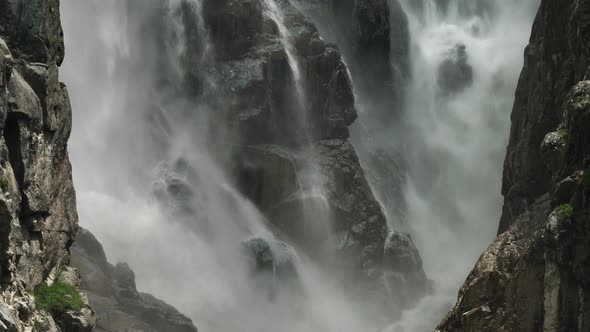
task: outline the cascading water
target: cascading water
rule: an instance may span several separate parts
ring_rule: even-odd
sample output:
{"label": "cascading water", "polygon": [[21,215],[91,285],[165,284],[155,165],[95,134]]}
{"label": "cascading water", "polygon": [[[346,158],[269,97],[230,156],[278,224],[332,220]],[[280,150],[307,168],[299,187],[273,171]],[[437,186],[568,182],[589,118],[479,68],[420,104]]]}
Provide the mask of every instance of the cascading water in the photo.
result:
{"label": "cascading water", "polygon": [[[347,293],[339,284],[334,284],[335,274],[275,238],[259,211],[234,188],[222,163],[232,153],[220,141],[233,138],[226,128],[210,125],[219,119],[209,104],[219,83],[207,75],[213,52],[203,21],[200,0],[176,1],[61,0],[68,50],[62,78],[68,84],[74,111],[74,129],[71,148],[81,224],[94,232],[102,241],[111,259],[126,261],[135,269],[139,287],[158,295],[193,318],[201,331],[281,331],[285,332],[334,331],[342,332],[377,331],[384,325],[367,309],[376,307]],[[480,252],[494,236],[500,211],[501,165],[508,132],[509,114],[524,47],[538,0],[514,1],[502,5],[488,1],[464,1],[404,0],[401,4],[409,19],[412,44],[410,76],[402,114],[394,128],[379,128],[367,146],[397,153],[408,166],[404,194],[407,208],[405,218],[396,218],[395,210],[386,206],[392,225],[411,232],[424,258],[425,270],[435,282],[435,292],[403,315],[401,321],[386,321],[392,332],[431,330],[454,300],[457,289]],[[259,251],[267,244],[291,260],[300,280],[269,295],[268,284],[274,282],[275,265],[270,279],[252,277],[243,245],[249,238]],[[285,15],[273,0],[264,0],[267,15],[276,23],[294,77],[297,100],[303,110],[306,103],[301,69],[285,23]],[[317,219],[331,219],[314,163],[305,177],[312,202],[319,203]],[[180,9],[188,4],[197,26],[188,32],[186,12]],[[356,102],[361,110],[384,106],[363,99],[362,93]],[[200,72],[185,73],[183,67],[190,61]],[[368,125],[372,112],[361,113],[361,123]],[[352,71],[353,80],[358,86],[361,73]],[[193,84],[189,94],[182,90],[186,81]]]}
{"label": "cascading water", "polygon": [[406,313],[401,321],[395,325],[394,331],[418,331],[427,330],[437,323],[455,299],[457,291],[476,259],[495,236],[501,211],[500,191],[503,160],[509,132],[509,122],[515,88],[522,63],[522,55],[539,0],[503,2],[477,1],[427,1],[403,0],[402,5],[409,18],[411,39],[412,80],[408,90],[402,126],[398,127],[402,143],[401,148],[408,164],[407,185],[405,189],[407,208],[407,227],[412,234],[423,257],[426,272],[435,282],[435,294],[422,300],[416,308]]}
{"label": "cascading water", "polygon": [[[171,1],[168,6],[158,1],[85,1],[63,0],[62,4],[63,22],[67,42],[72,48],[63,69],[63,80],[69,83],[76,125],[71,147],[81,223],[101,239],[111,260],[129,262],[136,272],[138,287],[157,295],[189,315],[203,331],[345,331],[374,330],[362,317],[361,309],[345,298],[338,286],[333,286],[321,267],[298,256],[268,230],[263,215],[231,185],[220,162],[227,154],[216,151],[216,141],[223,133],[210,131],[212,111],[202,102],[216,86],[205,73],[199,73],[198,98],[184,94],[180,86],[188,79],[182,69],[186,49],[200,50],[199,65],[206,64],[210,45],[187,44],[194,41],[178,11],[187,2]],[[273,263],[271,275],[252,277],[244,249],[245,244],[263,252],[268,243],[277,260],[292,260],[298,279],[295,285],[272,286],[281,261]],[[274,19],[280,18],[277,6],[268,6]],[[200,44],[208,40],[197,24]],[[192,7],[198,21],[200,4]],[[317,188],[310,170],[309,183]],[[162,33],[167,41],[163,45],[158,38]],[[296,68],[296,60],[291,58],[291,65]]]}
{"label": "cascading water", "polygon": [[[455,301],[458,289],[479,255],[495,236],[502,208],[500,192],[503,160],[508,137],[510,113],[519,72],[522,66],[522,56],[540,0],[496,2],[463,0],[389,0],[392,49],[397,49],[389,59],[392,73],[408,71],[409,76],[402,86],[395,86],[377,97],[385,100],[399,98],[395,90],[403,89],[401,106],[383,105],[365,86],[372,78],[366,77],[363,50],[358,48],[359,41],[348,35],[360,32],[349,28],[352,9],[346,16],[329,19],[329,8],[318,12],[314,1],[298,0],[299,6],[312,15],[324,34],[344,47],[344,54],[351,65],[360,116],[360,124],[355,142],[360,151],[364,167],[373,175],[370,179],[378,197],[387,212],[391,227],[410,232],[421,254],[427,274],[434,282],[434,293],[424,298],[414,309],[406,311],[401,320],[390,327],[390,331],[430,331]],[[404,21],[407,16],[409,40],[408,64],[398,58],[406,42]],[[377,119],[385,113],[396,120],[385,125]],[[402,187],[401,194],[393,191],[391,187]],[[377,25],[380,17],[370,16]],[[382,80],[381,85],[396,81]]]}

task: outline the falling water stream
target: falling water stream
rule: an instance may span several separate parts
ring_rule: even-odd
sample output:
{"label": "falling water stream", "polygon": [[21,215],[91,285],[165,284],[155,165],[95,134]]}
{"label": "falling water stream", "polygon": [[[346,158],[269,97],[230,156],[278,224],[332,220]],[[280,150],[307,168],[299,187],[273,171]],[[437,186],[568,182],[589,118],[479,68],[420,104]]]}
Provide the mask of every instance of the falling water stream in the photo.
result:
{"label": "falling water stream", "polygon": [[[426,331],[439,321],[456,297],[457,291],[477,258],[496,235],[501,208],[502,165],[510,127],[510,116],[516,85],[523,61],[523,49],[528,40],[533,19],[539,4],[538,0],[516,1],[449,1],[445,11],[432,0],[417,1],[403,0],[402,5],[409,18],[411,39],[412,79],[408,91],[400,133],[403,137],[401,147],[408,163],[407,183],[404,192],[408,211],[406,228],[411,232],[422,255],[427,275],[435,281],[435,294],[423,299],[415,309],[406,312],[402,320],[395,325],[401,331]],[[457,62],[457,47],[464,49],[466,64],[470,67],[471,75],[467,74],[465,86],[447,93],[440,79],[442,62],[450,58]]]}
{"label": "falling water stream", "polygon": [[[234,188],[220,162],[229,152],[219,142],[219,135],[231,135],[210,130],[212,110],[198,98],[187,98],[176,86],[184,77],[179,62],[189,46],[201,52],[198,58],[205,68],[212,52],[200,14],[200,0],[190,0],[199,24],[200,45],[189,45],[176,13],[182,2],[103,0],[61,0],[67,54],[61,78],[68,85],[74,113],[74,128],[70,145],[81,225],[91,230],[101,240],[111,261],[128,261],[136,273],[138,287],[167,301],[194,320],[200,331],[289,332],[379,332],[380,323],[375,322],[367,304],[351,296],[339,285],[333,283],[331,272],[275,239],[258,210]],[[395,127],[379,133],[371,144],[400,154],[408,165],[403,192],[407,208],[405,220],[391,225],[411,233],[423,257],[426,273],[435,283],[435,292],[404,313],[400,321],[390,321],[388,332],[431,331],[456,299],[456,292],[478,256],[495,236],[501,208],[500,192],[502,163],[508,137],[510,112],[524,48],[539,0],[488,1],[448,0],[448,9],[441,9],[439,0],[402,0],[402,7],[408,16],[411,39],[411,74],[402,115]],[[301,285],[283,289],[272,301],[260,287],[260,280],[251,277],[243,252],[243,242],[250,238],[263,238],[294,260]],[[305,104],[300,68],[291,48],[283,14],[273,0],[264,0],[268,16],[277,23],[295,80],[300,106]],[[459,56],[471,69],[471,80],[450,92],[441,87],[440,66],[446,59]],[[203,97],[216,86],[203,71],[200,92]],[[377,107],[360,98],[356,100],[359,109]],[[152,36],[165,33],[169,45],[162,45]],[[360,123],[368,123],[370,112],[361,112]],[[168,6],[166,17],[157,16],[162,6]],[[320,185],[309,194],[323,197]]]}

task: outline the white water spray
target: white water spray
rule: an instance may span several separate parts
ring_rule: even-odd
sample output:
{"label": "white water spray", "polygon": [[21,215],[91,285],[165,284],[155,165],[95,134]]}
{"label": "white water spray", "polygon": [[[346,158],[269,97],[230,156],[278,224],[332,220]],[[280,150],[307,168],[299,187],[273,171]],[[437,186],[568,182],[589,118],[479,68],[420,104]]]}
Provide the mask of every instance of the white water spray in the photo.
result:
{"label": "white water spray", "polygon": [[[393,326],[392,331],[427,331],[433,327],[456,300],[457,291],[479,256],[496,235],[502,202],[500,194],[502,167],[510,126],[510,114],[519,73],[522,67],[523,50],[530,34],[530,29],[539,1],[486,2],[451,0],[447,9],[443,10],[434,0],[423,0],[421,9],[417,9],[415,0],[403,0],[402,4],[409,18],[412,41],[412,82],[408,90],[402,133],[404,137],[403,150],[409,165],[405,195],[408,208],[407,225],[422,255],[427,275],[435,281],[435,293],[421,301],[415,309],[406,312],[402,320]],[[467,55],[467,63],[472,67],[472,80],[463,88],[445,94],[440,85],[441,65],[458,46],[464,48]]]}
{"label": "white water spray", "polygon": [[[248,238],[259,237],[275,243],[260,213],[232,187],[217,161],[210,153],[210,141],[206,106],[187,100],[173,100],[159,92],[156,56],[160,49],[145,39],[145,28],[138,20],[156,1],[147,1],[131,10],[120,0],[61,0],[68,50],[62,78],[69,86],[74,112],[74,133],[70,144],[81,224],[97,234],[113,261],[127,261],[135,269],[139,288],[151,292],[177,307],[192,318],[202,331],[289,332],[377,332],[376,324],[365,311],[366,304],[350,296],[332,281],[333,276],[304,256],[295,258],[302,285],[302,291],[287,290],[272,302],[248,276],[241,243]],[[513,1],[479,16],[467,1],[454,0],[446,13],[440,13],[433,0],[424,0],[422,13],[410,8],[411,0],[402,2],[410,17],[413,45],[412,84],[409,89],[404,131],[379,135],[383,139],[400,141],[411,168],[405,193],[408,204],[408,227],[422,253],[427,273],[436,283],[436,292],[405,313],[401,321],[391,325],[392,332],[431,331],[455,299],[457,290],[477,257],[494,236],[501,209],[499,193],[502,159],[508,134],[509,116],[515,85],[537,0]],[[464,44],[473,70],[473,84],[451,96],[441,96],[437,82],[438,67],[448,51],[458,43]],[[300,67],[290,41],[284,15],[273,0],[264,0],[267,15],[276,23],[294,76],[300,105],[305,104]],[[189,217],[172,213],[180,208],[176,205],[169,207],[153,194],[159,188],[167,188],[171,181],[189,196],[189,206],[199,212]],[[174,49],[175,58],[185,52],[187,46],[179,42]],[[147,110],[155,109],[157,125],[146,119]],[[187,110],[193,111],[195,118],[186,119]],[[174,61],[173,66],[180,77],[182,72]],[[322,190],[311,192],[323,198]],[[205,52],[213,52],[205,42]]]}
{"label": "white water spray", "polygon": [[[291,332],[329,331],[340,332],[376,331],[363,317],[363,304],[352,302],[324,269],[304,256],[298,257],[275,239],[258,210],[234,188],[216,159],[210,154],[211,132],[208,108],[197,101],[177,97],[161,85],[162,55],[167,59],[175,80],[182,76],[178,62],[188,45],[175,45],[167,51],[151,39],[155,33],[169,33],[160,20],[169,20],[173,28],[171,40],[180,43],[185,36],[180,19],[173,14],[180,2],[171,1],[170,17],[152,17],[161,10],[159,1],[127,2],[116,0],[84,1],[62,0],[63,22],[67,44],[70,48],[62,72],[62,78],[69,86],[74,113],[74,131],[70,148],[81,224],[93,232],[102,242],[111,261],[126,261],[136,271],[138,288],[158,296],[192,318],[200,331]],[[252,276],[243,245],[245,240],[262,237],[278,252],[292,255],[300,282],[297,289],[286,287],[270,298],[267,289],[260,289],[261,282]],[[277,7],[268,7],[278,22],[282,22]],[[295,57],[290,54],[291,65],[297,79],[298,73]]]}

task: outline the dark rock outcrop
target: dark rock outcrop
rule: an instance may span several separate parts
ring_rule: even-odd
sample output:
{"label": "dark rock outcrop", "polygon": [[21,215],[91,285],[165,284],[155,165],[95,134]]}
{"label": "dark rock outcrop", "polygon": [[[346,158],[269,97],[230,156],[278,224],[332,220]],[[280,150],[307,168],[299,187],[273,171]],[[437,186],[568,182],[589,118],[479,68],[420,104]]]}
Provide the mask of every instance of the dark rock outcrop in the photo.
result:
{"label": "dark rock outcrop", "polygon": [[410,76],[410,35],[408,18],[398,0],[303,0],[303,7],[305,11],[320,23],[320,29],[324,37],[337,43],[341,48],[353,77],[355,81],[355,91],[361,99],[368,113],[363,124],[368,126],[372,129],[380,129],[389,128],[395,121],[401,113],[404,101],[404,88]]}
{"label": "dark rock outcrop", "polygon": [[473,69],[468,62],[468,55],[464,44],[457,45],[449,51],[444,61],[439,65],[438,76],[438,84],[443,94],[449,94],[459,92],[461,91],[473,83]]}
{"label": "dark rock outcrop", "polygon": [[590,84],[587,80],[590,11],[590,1],[582,0],[559,1],[543,0],[534,24],[530,43],[525,52],[525,63],[516,94],[516,100],[512,115],[512,129],[505,164],[503,190],[505,201],[498,237],[481,257],[460,291],[458,303],[438,327],[440,331],[590,331],[588,300],[590,292],[590,261],[589,257],[590,229],[588,225],[590,214],[590,136],[588,132],[590,116]]}
{"label": "dark rock outcrop", "polygon": [[[276,144],[295,146],[307,139],[345,138],[349,136],[348,127],[357,118],[350,79],[337,47],[322,41],[316,28],[303,14],[295,10],[288,1],[277,1],[283,22],[275,22],[266,14],[261,0],[245,1],[205,1],[203,8],[205,21],[210,30],[216,53],[215,76],[222,86],[217,95],[224,96],[217,107],[225,109],[230,121],[241,134],[240,141],[247,144]],[[229,50],[225,44],[226,38],[238,38]],[[283,24],[288,36],[283,36],[276,24]],[[292,61],[297,62],[297,68],[292,68]],[[235,24],[224,23],[233,20]],[[289,59],[290,52],[294,59]]]}
{"label": "dark rock outcrop", "polygon": [[119,263],[114,266],[107,261],[105,253],[99,241],[87,230],[80,228],[73,246],[72,245],[71,264],[82,274],[80,287],[86,292],[89,302],[97,314],[97,331],[110,332],[136,331],[155,332],[167,331],[172,332],[196,332],[197,330],[190,319],[183,315],[171,306],[149,294],[139,292],[136,287],[134,273],[126,263]]}
{"label": "dark rock outcrop", "polygon": [[75,236],[78,221],[67,144],[71,129],[71,111],[67,89],[59,80],[59,65],[63,62],[64,52],[63,37],[59,14],[59,0],[20,1],[6,0],[0,2],[0,124],[2,135],[0,142],[0,283],[2,294],[0,298],[0,329],[12,331],[24,331],[39,323],[51,331],[89,331],[93,326],[93,313],[86,307],[78,312],[67,312],[66,316],[56,317],[59,327],[55,323],[53,317],[36,309],[34,301],[35,288],[44,281],[50,284],[63,272],[69,262],[69,248]]}
{"label": "dark rock outcrop", "polygon": [[423,269],[423,263],[420,255],[410,235],[406,233],[393,231],[389,233],[385,246],[384,259],[384,264],[386,272],[383,279],[388,290],[395,294],[394,305],[402,309],[411,307],[423,296],[425,291],[431,291],[432,286],[431,282],[427,277]]}
{"label": "dark rock outcrop", "polygon": [[499,233],[506,231],[522,212],[538,198],[551,190],[553,186],[552,176],[543,159],[540,147],[546,135],[557,128],[562,119],[563,106],[570,89],[585,77],[589,63],[586,47],[587,26],[586,1],[569,1],[565,2],[543,1],[534,24],[530,42],[525,51],[525,62],[516,93],[516,98],[512,116],[512,126],[504,169],[502,192],[505,198]]}

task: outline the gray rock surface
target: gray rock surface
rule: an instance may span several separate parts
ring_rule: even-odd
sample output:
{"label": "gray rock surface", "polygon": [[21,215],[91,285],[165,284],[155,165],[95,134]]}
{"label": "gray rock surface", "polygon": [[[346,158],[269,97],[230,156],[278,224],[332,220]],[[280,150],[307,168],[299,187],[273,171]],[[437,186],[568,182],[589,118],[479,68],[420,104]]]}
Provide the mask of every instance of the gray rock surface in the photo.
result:
{"label": "gray rock surface", "polygon": [[38,311],[33,300],[35,287],[65,268],[69,261],[69,248],[75,235],[78,221],[67,144],[71,129],[71,111],[66,86],[59,82],[59,66],[63,60],[64,48],[59,15],[59,1],[19,1],[8,0],[0,2],[0,124],[2,135],[0,142],[0,301],[3,328],[12,331],[24,331],[31,328],[35,322],[45,322],[51,331],[88,331],[93,326],[93,312],[85,307],[79,312],[71,312],[72,319],[66,320]]}
{"label": "gray rock surface", "polygon": [[82,276],[80,286],[86,293],[91,306],[97,315],[97,331],[110,332],[124,332],[128,331],[149,332],[196,332],[197,330],[190,319],[183,315],[174,308],[149,294],[139,292],[136,287],[134,273],[126,263],[120,263],[114,266],[108,262],[102,246],[94,236],[87,230],[80,228],[78,232],[76,241],[72,247],[71,262],[72,266],[76,267]]}
{"label": "gray rock surface", "polygon": [[301,0],[302,7],[318,24],[323,37],[336,43],[340,47],[355,81],[355,90],[365,105],[365,112],[370,113],[363,119],[371,129],[383,129],[391,127],[401,113],[404,101],[404,88],[410,76],[410,35],[408,18],[399,2],[394,0]]}
{"label": "gray rock surface", "polygon": [[553,182],[550,170],[545,165],[539,147],[548,133],[557,130],[559,124],[562,120],[563,106],[570,89],[586,75],[589,62],[585,46],[587,42],[585,38],[588,22],[586,1],[571,1],[562,2],[543,1],[534,24],[530,42],[525,51],[525,62],[516,93],[516,98],[512,114],[512,127],[504,167],[502,193],[505,198],[499,233],[506,231],[518,216],[525,211],[527,206],[552,189]]}
{"label": "gray rock surface", "polygon": [[[280,30],[265,12],[261,0],[227,1],[205,1],[203,18],[210,28],[212,41],[216,50],[214,77],[220,78],[222,101],[218,108],[223,109],[229,98],[230,106],[225,108],[231,122],[239,134],[239,142],[246,145],[237,148],[233,171],[240,190],[257,205],[277,231],[316,259],[323,260],[328,252],[335,252],[339,258],[325,263],[352,270],[354,275],[375,285],[384,271],[383,254],[388,231],[385,216],[371,189],[354,148],[349,141],[349,127],[357,118],[352,82],[338,47],[324,40],[315,24],[288,1],[275,1],[283,14],[287,40],[283,40]],[[392,79],[391,67],[390,10],[386,1],[364,1],[304,1],[305,13],[312,16],[319,11],[327,10],[335,22],[342,23],[352,17],[355,29],[348,26],[345,30],[353,35],[353,40],[332,39],[342,43],[360,64],[368,64],[371,68],[351,67],[352,73],[356,70],[375,73],[371,84],[358,85],[374,93],[378,85],[382,102],[392,100],[390,85],[379,78]],[[399,34],[407,34],[407,22],[401,8],[395,7]],[[409,45],[395,50],[401,60],[409,51]],[[299,82],[289,57],[290,51],[300,72]],[[417,293],[425,294],[429,288],[425,278]],[[231,37],[237,41],[228,49],[225,44]]]}

